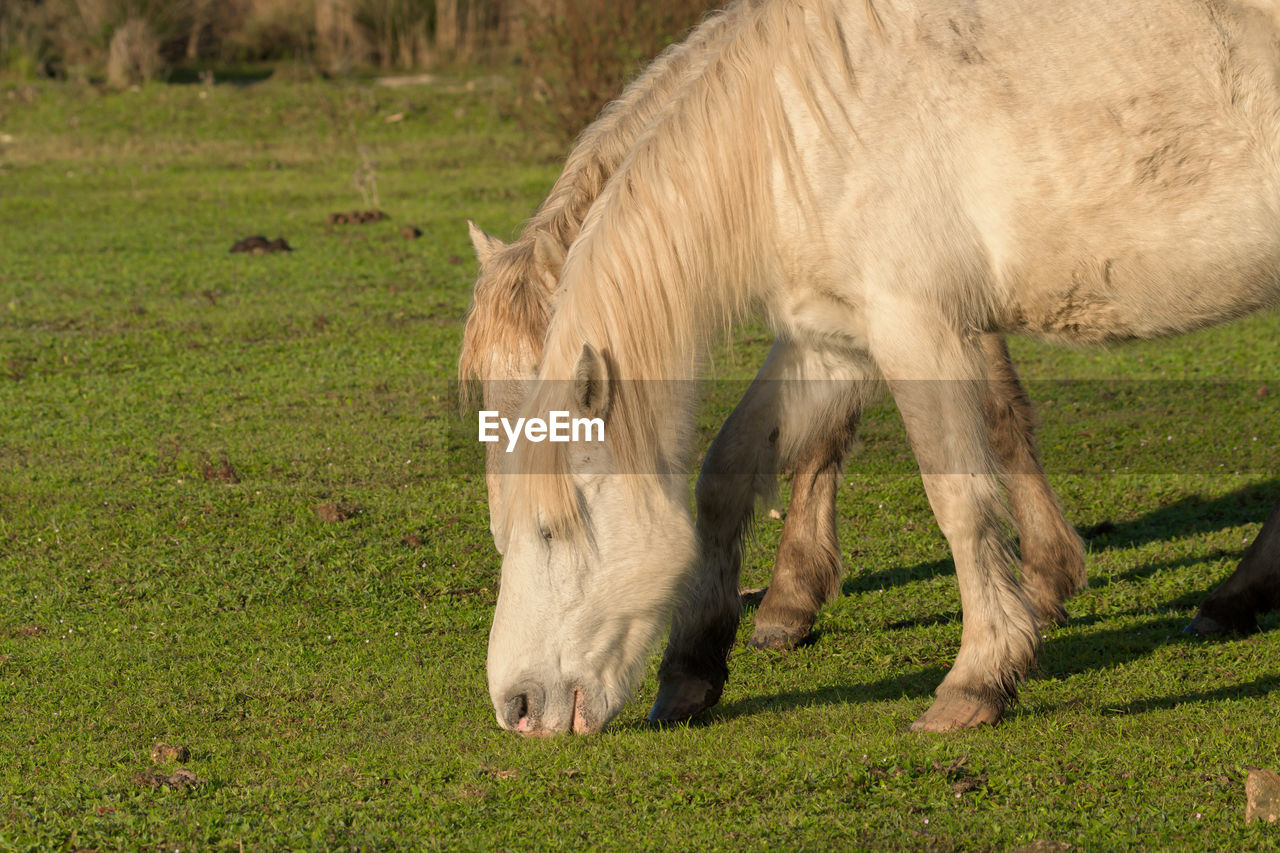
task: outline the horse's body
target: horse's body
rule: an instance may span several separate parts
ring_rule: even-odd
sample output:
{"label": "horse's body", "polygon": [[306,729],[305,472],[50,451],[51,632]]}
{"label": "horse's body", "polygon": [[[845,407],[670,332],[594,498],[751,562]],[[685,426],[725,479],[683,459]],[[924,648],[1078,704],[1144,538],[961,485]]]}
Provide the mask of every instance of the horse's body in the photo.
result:
{"label": "horse's body", "polygon": [[565,263],[538,375],[522,411],[532,415],[562,408],[606,419],[604,446],[524,445],[512,457],[505,486],[503,582],[490,640],[490,691],[503,726],[524,731],[594,730],[611,718],[630,695],[643,655],[696,565],[695,538],[684,495],[691,393],[683,379],[693,377],[708,339],[748,309],[763,312],[781,333],[846,378],[870,386],[884,375],[904,417],[932,506],[954,553],[965,620],[958,660],[917,727],[938,730],[994,721],[1035,655],[1037,622],[1015,575],[1012,553],[1003,533],[999,467],[983,425],[984,333],[1028,333],[1073,343],[1164,336],[1236,317],[1280,300],[1280,60],[1274,14],[1254,8],[1187,0],[1039,3],[883,3],[775,0],[737,7],[722,45],[646,127],[593,206]]}

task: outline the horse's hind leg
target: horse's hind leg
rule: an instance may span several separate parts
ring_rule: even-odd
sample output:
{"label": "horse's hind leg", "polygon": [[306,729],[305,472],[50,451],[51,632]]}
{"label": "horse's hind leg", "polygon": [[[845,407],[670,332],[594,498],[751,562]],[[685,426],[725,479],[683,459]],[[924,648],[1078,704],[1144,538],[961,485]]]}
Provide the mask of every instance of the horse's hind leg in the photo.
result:
{"label": "horse's hind leg", "polygon": [[[805,475],[797,474],[800,485],[787,520],[793,532],[789,538],[785,532],[779,572],[760,610],[775,613],[774,627],[788,625],[807,634],[817,609],[838,583],[840,564],[835,542],[833,497],[840,456],[856,423],[860,402],[876,385],[868,364],[814,364],[822,358],[780,340],[707,452],[697,486],[697,526],[702,562],[673,618],[670,636],[659,674],[660,687],[649,719],[657,722],[686,719],[717,703],[727,677],[727,658],[742,614],[738,589],[742,542],[750,527],[757,501],[773,494],[780,462],[793,454],[795,445],[807,446],[813,423],[844,423],[847,429],[834,429],[824,452],[836,458],[827,463],[808,461]],[[819,539],[806,545],[800,536],[812,531]],[[807,459],[820,460],[823,453],[813,453]]]}
{"label": "horse's hind leg", "polygon": [[[770,585],[755,615],[753,633],[748,643],[750,647],[781,650],[794,648],[808,638],[821,607],[838,594],[844,571],[837,536],[835,503],[845,454],[855,434],[869,388],[867,382],[833,384],[829,381],[816,381],[798,390],[808,399],[797,399],[788,404],[787,419],[792,425],[782,431],[786,439],[780,466],[793,469],[790,499]],[[794,463],[789,464],[787,447],[801,446]]]}
{"label": "horse's hind leg", "polygon": [[1001,530],[1004,511],[997,464],[985,429],[982,399],[986,368],[979,343],[950,328],[945,317],[921,313],[921,305],[899,304],[883,316],[887,334],[872,334],[873,354],[885,374],[906,426],[930,502],[953,553],[963,612],[962,642],[954,665],[937,690],[935,703],[912,725],[913,730],[947,731],[996,722],[1015,693],[1017,682],[1033,662],[1037,645],[1036,619],[1020,588],[1012,549]]}
{"label": "horse's hind leg", "polygon": [[1257,614],[1280,609],[1280,503],[1270,513],[1257,537],[1247,550],[1235,572],[1206,598],[1193,622],[1188,627],[1189,632],[1205,635],[1233,632],[1247,635],[1258,631]]}
{"label": "horse's hind leg", "polygon": [[[780,465],[794,468],[790,501],[772,581],[754,620],[756,626],[748,645],[759,648],[790,649],[807,639],[820,608],[838,593],[843,570],[836,531],[835,500],[846,450],[854,437],[865,400],[857,390],[844,400],[845,412],[833,411],[824,419],[809,418],[786,431],[789,446],[800,448],[792,465],[784,456]],[[988,333],[980,338],[988,376],[983,403],[985,419],[995,451],[1000,458],[1013,516],[1020,533],[1023,589],[1042,623],[1064,621],[1063,601],[1085,584],[1083,541],[1068,522],[1046,478],[1034,441],[1034,413],[1012,363],[1003,336]],[[811,406],[796,407],[802,414],[813,408],[838,409],[837,405]]]}
{"label": "horse's hind leg", "polygon": [[1034,416],[1030,403],[1011,362],[1003,336],[988,334],[980,338],[988,375],[983,402],[984,412],[993,447],[1001,461],[1005,486],[1009,494],[1011,511],[1020,535],[1023,592],[1043,624],[1065,621],[1063,602],[1086,583],[1083,542],[1064,514],[1046,478],[1033,438]]}

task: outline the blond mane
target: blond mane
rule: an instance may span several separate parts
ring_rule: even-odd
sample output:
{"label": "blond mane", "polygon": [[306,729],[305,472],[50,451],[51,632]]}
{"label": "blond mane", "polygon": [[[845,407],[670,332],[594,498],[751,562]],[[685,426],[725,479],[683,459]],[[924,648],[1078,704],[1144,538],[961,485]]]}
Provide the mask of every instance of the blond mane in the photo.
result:
{"label": "blond mane", "polygon": [[[687,470],[688,436],[672,425],[692,402],[691,388],[712,337],[728,331],[778,276],[770,226],[776,169],[782,169],[787,189],[802,198],[813,190],[804,178],[779,79],[801,95],[828,137],[849,118],[819,108],[821,90],[855,87],[846,34],[824,3],[801,0],[750,0],[725,15],[732,28],[701,68],[652,120],[592,206],[566,260],[555,314],[548,330],[539,377],[522,415],[573,408],[571,381],[575,369],[584,341],[606,356],[616,382],[606,426],[615,470],[641,484],[645,475],[667,476]],[[572,535],[581,522],[565,444],[525,443],[515,452],[509,471],[518,472],[515,505],[537,511],[508,516],[539,516],[541,524]],[[882,25],[868,4],[867,32],[878,39]],[[726,128],[750,126],[754,133],[726,133]],[[832,63],[847,79],[830,80]]]}
{"label": "blond mane", "polygon": [[733,18],[731,12],[715,12],[708,16],[686,40],[667,49],[580,135],[550,193],[515,241],[499,250],[482,269],[473,293],[472,306],[466,318],[458,371],[465,405],[470,403],[468,390],[473,379],[511,379],[521,363],[536,364],[540,357],[550,314],[551,294],[537,265],[535,247],[539,237],[548,237],[567,250],[577,236],[588,210],[643,130],[669,99],[691,76],[696,75]]}

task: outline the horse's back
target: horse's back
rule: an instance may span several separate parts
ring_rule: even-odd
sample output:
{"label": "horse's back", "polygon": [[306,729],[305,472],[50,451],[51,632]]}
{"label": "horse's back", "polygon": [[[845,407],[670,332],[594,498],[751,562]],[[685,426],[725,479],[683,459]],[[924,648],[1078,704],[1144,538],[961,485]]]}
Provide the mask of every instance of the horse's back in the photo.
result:
{"label": "horse's back", "polygon": [[[937,265],[919,274],[953,275],[976,314],[964,319],[990,329],[1087,342],[1172,334],[1242,315],[1280,299],[1280,47],[1274,6],[1261,0],[1239,5],[1172,0],[1066,0],[1060,3],[920,0],[909,6],[883,6],[882,72],[864,74],[857,87],[858,155],[866,159],[862,188],[845,195],[845,213],[865,231],[890,222],[894,239],[871,233],[871,252],[886,255],[884,269],[901,269],[908,253]],[[945,292],[932,280],[921,292]],[[973,300],[976,278],[987,290]]]}

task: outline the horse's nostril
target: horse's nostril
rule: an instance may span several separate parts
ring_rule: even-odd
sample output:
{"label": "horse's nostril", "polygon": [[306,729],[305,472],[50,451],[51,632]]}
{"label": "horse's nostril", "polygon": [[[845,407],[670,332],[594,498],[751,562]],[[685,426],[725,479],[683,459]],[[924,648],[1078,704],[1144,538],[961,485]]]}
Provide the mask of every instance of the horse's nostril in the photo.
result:
{"label": "horse's nostril", "polygon": [[528,709],[527,695],[522,693],[509,698],[504,705],[503,716],[507,727],[513,730],[517,730],[522,722],[527,723]]}
{"label": "horse's nostril", "polygon": [[501,721],[505,729],[525,734],[536,734],[541,726],[544,709],[544,692],[542,687],[535,682],[526,681],[511,690],[501,707]]}

